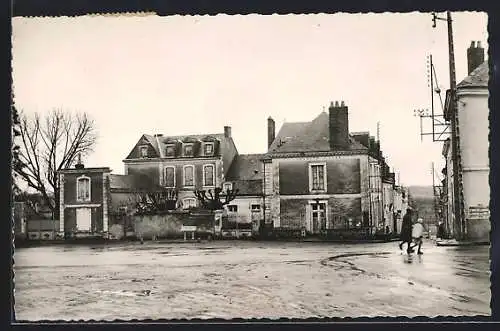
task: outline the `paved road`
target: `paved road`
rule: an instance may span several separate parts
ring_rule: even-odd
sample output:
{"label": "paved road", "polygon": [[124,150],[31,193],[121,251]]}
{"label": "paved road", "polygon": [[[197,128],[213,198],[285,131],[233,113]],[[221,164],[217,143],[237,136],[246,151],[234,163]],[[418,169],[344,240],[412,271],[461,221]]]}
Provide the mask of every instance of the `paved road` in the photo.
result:
{"label": "paved road", "polygon": [[97,320],[163,318],[235,318],[399,316],[480,315],[490,315],[489,247],[435,247],[429,241],[424,244],[424,255],[411,258],[399,251],[396,243],[346,245],[327,243],[299,243],[215,241],[217,242],[172,244],[148,243],[142,245],[135,243],[82,247],[57,246],[17,249],[15,256],[15,308],[17,320],[60,320],[93,319]]}

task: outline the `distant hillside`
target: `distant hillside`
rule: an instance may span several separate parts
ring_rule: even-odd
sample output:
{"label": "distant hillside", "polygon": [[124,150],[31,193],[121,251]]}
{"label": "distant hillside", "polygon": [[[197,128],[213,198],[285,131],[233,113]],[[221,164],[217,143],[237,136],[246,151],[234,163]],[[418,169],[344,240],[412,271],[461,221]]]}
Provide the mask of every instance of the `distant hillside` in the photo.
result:
{"label": "distant hillside", "polygon": [[412,186],[408,187],[410,198],[412,202],[412,206],[417,210],[418,217],[422,217],[425,223],[436,223],[434,208],[433,186]]}
{"label": "distant hillside", "polygon": [[433,187],[431,186],[409,186],[408,188],[410,195],[414,197],[415,198],[428,198],[433,199]]}

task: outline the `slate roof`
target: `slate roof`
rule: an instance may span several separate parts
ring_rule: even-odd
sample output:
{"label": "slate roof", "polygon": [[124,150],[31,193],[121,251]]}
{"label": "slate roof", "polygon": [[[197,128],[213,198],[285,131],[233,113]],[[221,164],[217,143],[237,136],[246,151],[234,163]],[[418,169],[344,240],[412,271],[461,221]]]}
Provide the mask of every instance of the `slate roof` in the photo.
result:
{"label": "slate roof", "polygon": [[[207,141],[211,141],[214,139],[221,141],[228,138],[225,137],[224,133],[218,133],[214,134],[200,134],[192,135],[170,136],[161,136],[155,137],[154,135],[144,134],[142,136],[153,148],[158,156],[160,154],[160,150],[165,150],[167,143],[175,141],[186,141],[201,141],[205,139]],[[133,149],[129,154],[126,159],[131,159],[134,151]]]}
{"label": "slate roof", "polygon": [[111,191],[122,191],[133,192],[150,190],[156,187],[152,179],[145,175],[140,175],[136,174],[132,175],[126,175],[110,174],[109,178],[110,186]]}
{"label": "slate roof", "polygon": [[226,177],[226,180],[234,183],[234,187],[239,190],[239,195],[262,195],[262,181],[263,177],[261,160],[264,156],[264,154],[240,154],[235,157]]}
{"label": "slate roof", "polygon": [[477,87],[488,87],[489,75],[489,65],[487,60],[480,65],[468,76],[457,85],[458,88]]}
{"label": "slate roof", "polygon": [[[310,122],[285,122],[282,126],[274,141],[269,148],[268,152],[272,153],[291,152],[322,152],[331,151],[329,140],[329,116],[327,112],[323,112]],[[351,136],[350,137],[350,145],[347,150],[364,150],[368,149]]]}

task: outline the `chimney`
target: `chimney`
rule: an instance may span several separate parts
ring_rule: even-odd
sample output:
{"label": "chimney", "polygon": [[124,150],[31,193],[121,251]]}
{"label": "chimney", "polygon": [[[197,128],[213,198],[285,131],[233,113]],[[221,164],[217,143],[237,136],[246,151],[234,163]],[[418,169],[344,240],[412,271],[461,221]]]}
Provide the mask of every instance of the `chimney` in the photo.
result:
{"label": "chimney", "polygon": [[270,116],[267,120],[268,128],[268,133],[267,137],[268,141],[268,148],[270,147],[275,138],[275,122],[273,118],[271,117]]}
{"label": "chimney", "polygon": [[229,126],[224,126],[224,136],[227,138],[231,138],[231,127]]}
{"label": "chimney", "polygon": [[469,75],[480,65],[485,61],[484,48],[481,47],[481,42],[477,40],[477,46],[475,41],[472,41],[470,46],[467,50],[468,71],[468,75]]}
{"label": "chimney", "polygon": [[342,100],[340,106],[338,101],[335,101],[335,105],[332,101],[330,104],[329,111],[329,137],[330,149],[335,150],[344,150],[348,149],[349,145],[348,113],[348,108]]}
{"label": "chimney", "polygon": [[84,168],[84,164],[82,162],[81,157],[81,153],[79,153],[78,156],[77,163],[75,165],[75,169],[82,169]]}

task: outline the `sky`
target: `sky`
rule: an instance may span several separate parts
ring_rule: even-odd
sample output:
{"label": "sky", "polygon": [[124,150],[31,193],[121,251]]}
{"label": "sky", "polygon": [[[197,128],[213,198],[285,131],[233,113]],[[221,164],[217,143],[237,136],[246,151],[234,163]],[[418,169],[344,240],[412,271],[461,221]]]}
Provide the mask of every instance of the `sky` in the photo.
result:
{"label": "sky", "polygon": [[[376,137],[379,122],[381,146],[391,168],[398,174],[402,185],[432,185],[431,165],[434,161],[437,174],[445,164],[441,155],[442,143],[435,142],[428,136],[421,142],[419,118],[414,116],[414,109],[430,108],[430,90],[427,84],[426,59],[431,53],[442,91],[449,87],[447,23],[439,20],[436,28],[432,28],[432,16],[428,13],[412,13],[358,14],[169,16],[163,17],[151,15],[59,17],[55,18],[13,18],[13,86],[16,106],[27,114],[47,112],[59,107],[67,111],[88,113],[97,125],[99,136],[94,152],[84,160],[85,166],[108,166],[117,174],[124,173],[123,161],[143,133],[171,135],[221,133],[225,125],[232,126],[232,135],[240,154],[267,152],[267,117],[274,117],[278,132],[283,122],[311,121],[329,106],[330,101],[343,100],[349,108],[349,128],[351,132],[368,131]],[[462,12],[452,13],[457,83],[467,76],[467,62],[466,51],[472,41],[481,41],[487,55],[487,13]],[[442,109],[436,94],[435,108],[438,112]],[[431,129],[428,122],[424,130]]]}

